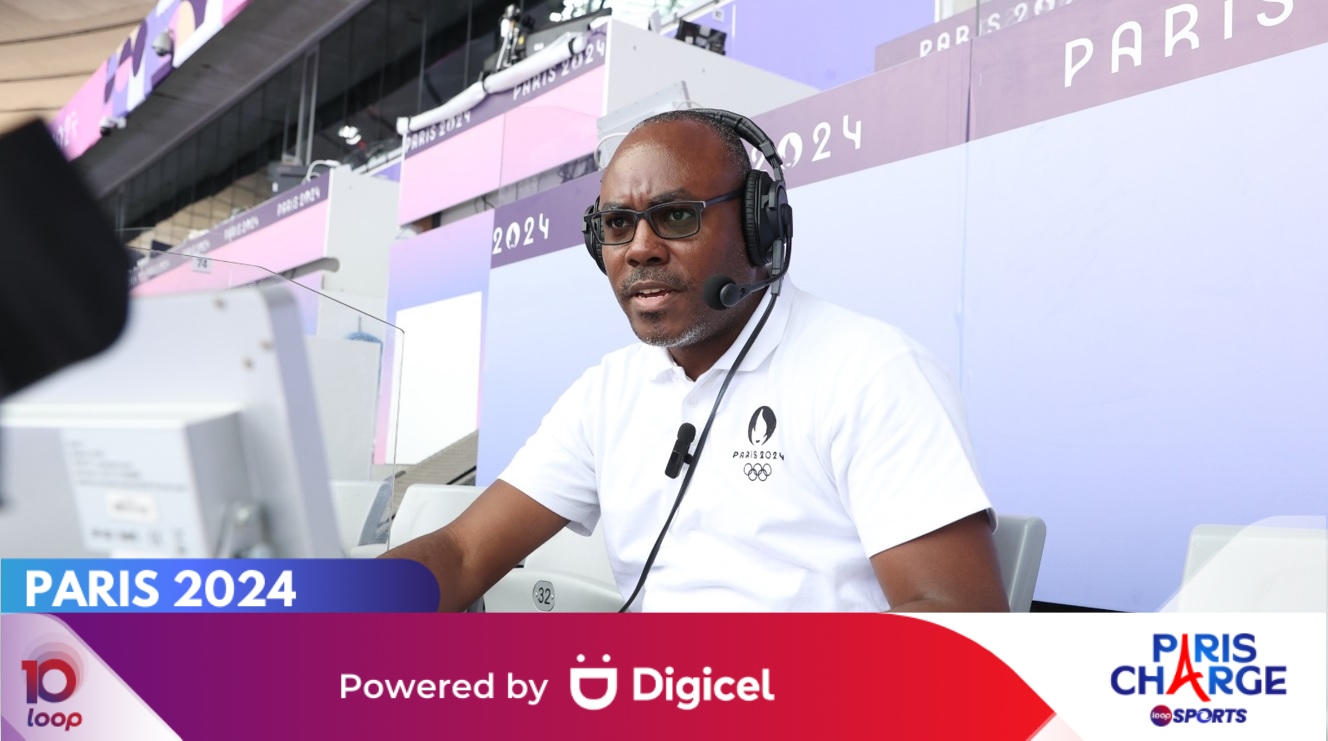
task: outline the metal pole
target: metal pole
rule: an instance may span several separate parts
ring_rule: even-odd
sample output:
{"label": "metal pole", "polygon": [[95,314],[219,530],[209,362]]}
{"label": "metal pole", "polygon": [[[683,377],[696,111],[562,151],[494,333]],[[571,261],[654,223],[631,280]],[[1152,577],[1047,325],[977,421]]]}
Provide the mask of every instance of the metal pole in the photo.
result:
{"label": "metal pole", "polygon": [[305,134],[308,75],[308,63],[312,52],[305,55],[300,64],[300,89],[299,110],[297,120],[297,128],[294,151],[295,157],[302,165],[301,150]]}
{"label": "metal pole", "polygon": [[307,136],[305,142],[305,156],[302,164],[308,164],[313,161],[312,152],[312,146],[316,121],[317,98],[318,92],[318,77],[321,58],[319,47],[315,47],[311,55],[312,65],[312,81],[309,108],[308,125],[306,131]]}

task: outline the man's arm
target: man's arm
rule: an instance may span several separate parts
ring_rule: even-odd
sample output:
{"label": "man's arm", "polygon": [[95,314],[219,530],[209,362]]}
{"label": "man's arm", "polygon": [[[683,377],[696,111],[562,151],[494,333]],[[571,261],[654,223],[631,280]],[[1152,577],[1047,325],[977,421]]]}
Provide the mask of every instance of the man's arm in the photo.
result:
{"label": "man's arm", "polygon": [[987,516],[984,512],[978,512],[929,533],[876,554],[870,560],[893,612],[1009,612]]}
{"label": "man's arm", "polygon": [[388,551],[381,557],[413,559],[428,567],[438,581],[441,595],[439,611],[462,611],[473,603],[518,563],[559,531],[569,522],[503,480],[497,480],[451,524]]}

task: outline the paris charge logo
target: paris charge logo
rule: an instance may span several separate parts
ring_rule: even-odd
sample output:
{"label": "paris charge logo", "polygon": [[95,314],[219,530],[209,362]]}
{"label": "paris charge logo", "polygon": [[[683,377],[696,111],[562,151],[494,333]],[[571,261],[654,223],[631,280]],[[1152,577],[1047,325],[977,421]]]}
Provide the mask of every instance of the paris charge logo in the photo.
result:
{"label": "paris charge logo", "polygon": [[1187,701],[1200,704],[1198,708],[1156,706],[1149,712],[1149,719],[1157,726],[1188,723],[1245,723],[1249,712],[1242,708],[1211,707],[1214,700],[1235,699],[1241,696],[1287,695],[1287,666],[1261,664],[1254,634],[1153,634],[1152,639],[1151,664],[1117,666],[1110,674],[1110,686],[1118,695],[1174,695],[1177,702]]}
{"label": "paris charge logo", "polygon": [[[30,652],[30,659],[20,661],[22,673],[25,701],[29,706],[26,721],[28,727],[54,727],[68,731],[82,725],[83,715],[65,704],[78,692],[83,671],[78,652],[63,643],[45,642]],[[47,708],[43,706],[59,706],[55,708]]]}

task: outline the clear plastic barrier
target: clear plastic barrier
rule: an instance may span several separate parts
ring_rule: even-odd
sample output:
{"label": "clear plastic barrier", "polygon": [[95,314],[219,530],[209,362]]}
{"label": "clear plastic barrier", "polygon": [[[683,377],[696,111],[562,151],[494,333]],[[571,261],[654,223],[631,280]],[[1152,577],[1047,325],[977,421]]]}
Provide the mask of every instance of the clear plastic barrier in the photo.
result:
{"label": "clear plastic barrier", "polygon": [[390,361],[404,350],[404,332],[380,318],[319,290],[324,271],[336,269],[335,259],[325,258],[277,275],[261,267],[200,256],[137,250],[142,256],[131,274],[131,292],[135,297],[187,292],[213,292],[258,285],[284,285],[294,296],[299,307],[331,480],[335,482],[384,482],[396,477],[395,435],[388,433],[389,420],[395,422],[401,394],[388,391],[399,386],[399,365]]}

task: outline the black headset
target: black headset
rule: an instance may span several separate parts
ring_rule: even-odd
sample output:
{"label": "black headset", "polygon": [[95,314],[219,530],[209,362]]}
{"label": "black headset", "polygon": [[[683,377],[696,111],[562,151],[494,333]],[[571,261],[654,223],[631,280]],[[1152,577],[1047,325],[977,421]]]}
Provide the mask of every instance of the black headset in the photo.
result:
{"label": "black headset", "polygon": [[[708,116],[731,128],[739,137],[760,151],[773,170],[774,177],[762,170],[752,169],[748,171],[745,184],[745,194],[742,198],[742,231],[746,253],[753,266],[772,266],[772,277],[776,278],[786,272],[791,251],[792,212],[788,202],[781,160],[771,139],[751,120],[738,114],[718,109],[691,109],[691,112]],[[583,221],[583,236],[589,254],[602,272],[607,272],[603,259],[603,247],[588,218]],[[599,209],[599,198],[585,212],[586,218]]]}

